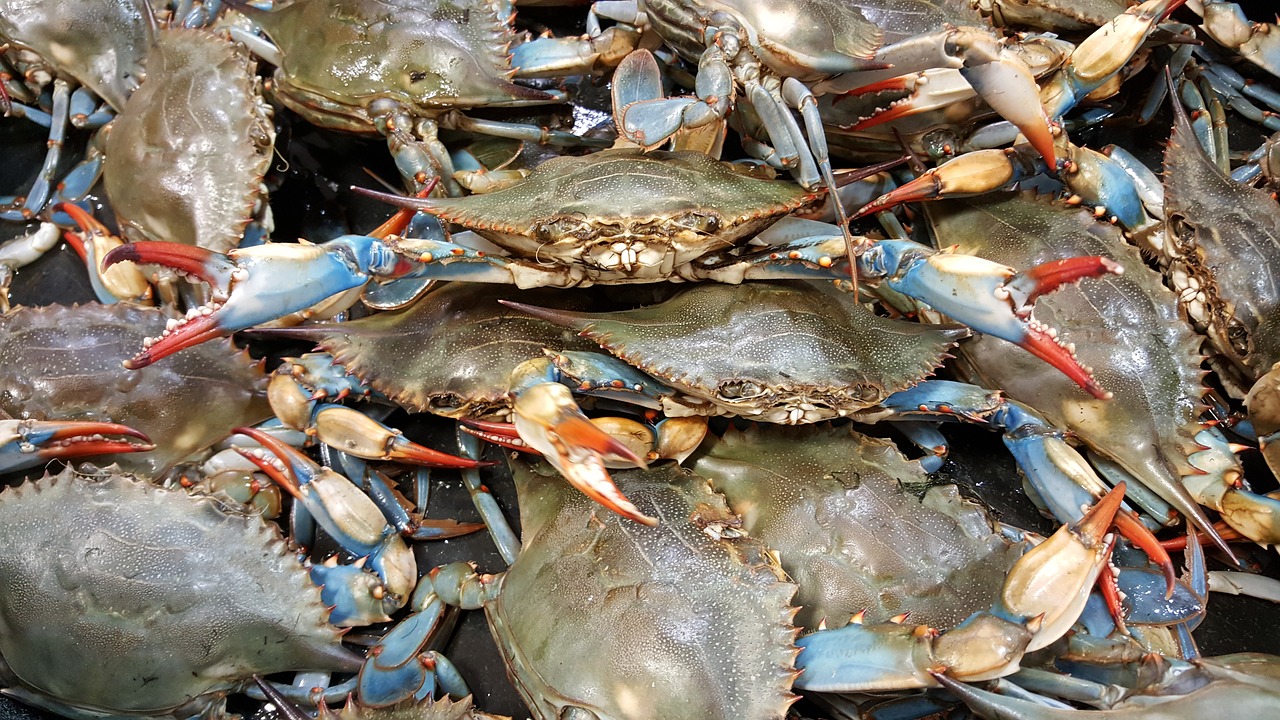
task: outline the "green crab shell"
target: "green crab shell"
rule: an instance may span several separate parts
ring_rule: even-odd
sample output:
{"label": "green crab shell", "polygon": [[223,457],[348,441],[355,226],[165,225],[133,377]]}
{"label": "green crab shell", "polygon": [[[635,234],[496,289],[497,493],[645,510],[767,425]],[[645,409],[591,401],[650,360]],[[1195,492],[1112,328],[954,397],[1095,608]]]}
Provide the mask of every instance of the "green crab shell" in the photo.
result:
{"label": "green crab shell", "polygon": [[512,369],[524,361],[542,357],[544,348],[559,350],[591,350],[594,345],[557,326],[499,304],[500,299],[556,304],[561,307],[583,307],[583,295],[561,291],[521,291],[472,283],[453,283],[434,291],[406,310],[387,312],[339,324],[319,326],[308,335],[357,378],[411,411],[429,412],[448,417],[508,417],[510,408],[507,390]]}
{"label": "green crab shell", "polygon": [[928,326],[878,317],[847,295],[816,284],[752,282],[739,285],[699,284],[664,302],[635,310],[596,314],[537,310],[538,315],[576,330],[616,356],[721,412],[761,421],[794,424],[815,422],[873,407],[890,394],[917,384],[950,356],[946,351],[969,332],[960,326]]}
{"label": "green crab shell", "polygon": [[261,364],[225,340],[205,344],[171,356],[142,371],[125,370],[120,363],[132,356],[146,337],[157,337],[163,332],[168,318],[161,310],[118,304],[107,306],[93,304],[71,307],[18,308],[0,317],[0,410],[18,419],[108,421],[129,425],[147,434],[157,446],[154,451],[102,457],[101,464],[118,463],[127,471],[150,477],[158,476],[176,463],[226,437],[234,427],[255,424],[271,416]]}
{"label": "green crab shell", "polygon": [[517,37],[507,23],[510,6],[496,0],[300,0],[270,12],[245,8],[248,15],[263,28],[282,53],[282,64],[275,74],[275,92],[285,104],[317,125],[356,132],[377,133],[367,108],[378,99],[390,99],[422,115],[445,109],[554,103],[553,95],[509,82],[511,71],[507,47]]}
{"label": "green crab shell", "polygon": [[149,80],[130,98],[108,133],[103,173],[106,191],[126,233],[133,239],[181,242],[225,253],[237,247],[253,213],[262,180],[271,158],[274,133],[269,110],[260,96],[254,65],[245,48],[223,37],[201,30],[172,29],[161,32],[147,62]]}
{"label": "green crab shell", "polygon": [[619,488],[645,513],[661,519],[657,527],[642,526],[601,508],[545,467],[512,460],[524,536],[521,554],[502,579],[499,593],[485,605],[493,635],[504,654],[515,685],[536,717],[547,720],[566,717],[567,708],[584,708],[601,720],[781,720],[792,701],[795,650],[790,599],[795,591],[762,544],[740,532],[737,519],[703,478],[673,465],[613,473]]}
{"label": "green crab shell", "polygon": [[1280,292],[1275,279],[1280,272],[1280,208],[1269,193],[1231,180],[1205,153],[1183,113],[1178,114],[1164,159],[1165,207],[1171,230],[1162,250],[1162,259],[1190,317],[1205,329],[1213,345],[1233,365],[1221,374],[1229,390],[1241,397],[1254,381],[1280,360]]}
{"label": "green crab shell", "polygon": [[58,62],[57,72],[73,77],[103,99],[116,111],[123,108],[129,95],[141,82],[143,65],[157,29],[150,3],[145,0],[83,0],[76,2],[57,0],[1,0],[0,5],[0,37],[22,47],[29,48],[48,62]]}
{"label": "green crab shell", "polygon": [[679,266],[716,249],[723,249],[757,233],[784,215],[815,202],[817,196],[792,183],[751,177],[725,163],[698,152],[644,152],[638,149],[613,149],[582,156],[563,156],[541,163],[523,182],[498,192],[453,199],[433,200],[428,212],[471,229],[519,255],[562,262],[579,260],[593,243],[607,245],[615,241],[671,248],[672,262]]}
{"label": "green crab shell", "polygon": [[892,442],[863,435],[848,428],[797,428],[755,425],[745,432],[731,429],[695,459],[692,468],[728,498],[730,508],[743,518],[743,529],[778,553],[782,566],[799,587],[794,603],[801,607],[795,624],[813,631],[823,619],[830,628],[844,626],[852,615],[865,610],[869,621],[879,621],[909,611],[913,622],[943,629],[953,627],[976,611],[985,610],[997,600],[1007,572],[1018,556],[1008,543],[992,531],[992,521],[980,507],[960,499],[953,486],[930,488],[921,501],[903,486],[927,487],[929,479],[917,462],[907,460]]}
{"label": "green crab shell", "polygon": [[351,671],[358,668],[359,658],[343,649],[316,588],[275,527],[213,498],[155,486],[109,469],[97,475],[84,475],[68,470],[2,492],[0,498],[0,677],[9,693],[40,706],[119,715],[188,717],[223,692],[258,674],[295,670]]}
{"label": "green crab shell", "polygon": [[884,33],[852,3],[828,2],[821,0],[646,0],[645,10],[652,25],[664,41],[676,49],[687,60],[696,65],[708,45],[701,32],[725,14],[744,29],[742,41],[752,43],[748,53],[775,73],[805,81],[820,79],[831,74],[814,69],[819,65],[843,58],[872,58],[884,40]]}

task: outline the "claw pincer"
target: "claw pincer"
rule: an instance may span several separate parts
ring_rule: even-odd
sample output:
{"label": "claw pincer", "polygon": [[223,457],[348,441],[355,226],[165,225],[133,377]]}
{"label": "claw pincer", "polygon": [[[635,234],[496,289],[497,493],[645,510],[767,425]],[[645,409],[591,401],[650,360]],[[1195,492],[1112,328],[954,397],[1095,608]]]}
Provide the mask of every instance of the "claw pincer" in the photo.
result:
{"label": "claw pincer", "polygon": [[[241,453],[304,505],[323,529],[349,553],[367,559],[367,564],[383,582],[370,590],[371,597],[364,602],[379,602],[388,616],[407,602],[417,579],[416,561],[401,535],[391,527],[377,505],[348,479],[328,468],[319,466],[304,455],[268,434],[254,428],[238,428],[234,431],[259,441],[264,450],[239,449]],[[322,589],[326,604],[337,604],[338,598]]]}
{"label": "claw pincer", "polygon": [[147,452],[155,447],[147,435],[126,425],[104,422],[48,421],[0,419],[0,472],[11,472],[41,465],[52,459],[68,459],[118,453]]}
{"label": "claw pincer", "polygon": [[956,627],[940,633],[931,628],[900,623],[866,625],[859,616],[842,629],[818,631],[795,641],[800,650],[795,667],[803,671],[795,683],[796,688],[844,692],[931,687],[937,685],[936,674],[971,681],[992,679],[1016,672],[1023,654],[1047,646],[1067,632],[1078,617],[1109,554],[1112,541],[1106,531],[1123,498],[1124,486],[1118,486],[1078,523],[1061,527],[1055,534],[1023,555],[1009,571],[998,602],[988,611],[980,611]]}

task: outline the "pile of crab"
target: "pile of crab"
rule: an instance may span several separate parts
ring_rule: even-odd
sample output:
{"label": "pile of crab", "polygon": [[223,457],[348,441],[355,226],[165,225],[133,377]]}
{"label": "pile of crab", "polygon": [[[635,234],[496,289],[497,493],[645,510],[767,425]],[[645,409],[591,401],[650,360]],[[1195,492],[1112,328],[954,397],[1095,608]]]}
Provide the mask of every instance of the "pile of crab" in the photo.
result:
{"label": "pile of crab", "polygon": [[[0,695],[67,718],[210,718],[269,711],[288,718],[489,718],[494,710],[560,720],[830,717],[1196,718],[1220,711],[1280,719],[1280,658],[1262,637],[1196,640],[1214,590],[1280,603],[1272,547],[1280,536],[1280,174],[1280,122],[1280,26],[1249,19],[1259,8],[1216,0],[600,0],[586,8],[476,0],[77,0],[0,0],[0,127],[11,154],[0,218],[0,472]],[[521,704],[489,704],[451,637],[464,610],[480,610]],[[81,298],[64,276],[35,304],[34,280],[65,244],[80,258]],[[453,492],[468,503],[447,519],[427,501]],[[38,135],[38,167],[23,163],[22,135]]]}

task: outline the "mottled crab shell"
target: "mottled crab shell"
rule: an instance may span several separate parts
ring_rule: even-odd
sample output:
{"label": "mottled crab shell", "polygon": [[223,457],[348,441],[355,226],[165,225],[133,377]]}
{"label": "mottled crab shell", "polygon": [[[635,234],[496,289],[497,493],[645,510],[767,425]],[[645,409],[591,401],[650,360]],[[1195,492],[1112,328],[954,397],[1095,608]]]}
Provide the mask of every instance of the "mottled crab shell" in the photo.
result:
{"label": "mottled crab shell", "polygon": [[62,0],[0,0],[0,37],[21,47],[28,48],[49,62],[56,63],[57,72],[72,77],[90,89],[117,111],[123,108],[127,98],[141,80],[143,65],[156,31],[151,5],[147,0],[79,0],[73,3]]}
{"label": "mottled crab shell", "polygon": [[778,553],[781,564],[799,588],[793,603],[801,607],[795,624],[813,631],[823,619],[829,627],[843,627],[854,613],[865,611],[869,620],[881,621],[908,611],[915,623],[946,629],[994,603],[1017,554],[992,528],[991,520],[981,508],[960,498],[953,486],[934,486],[920,499],[902,486],[927,487],[929,479],[917,462],[907,460],[893,443],[843,428],[818,427],[796,428],[754,425],[744,433],[731,429],[691,465],[728,499],[730,508],[742,517],[743,529]]}
{"label": "mottled crab shell", "polygon": [[589,314],[533,308],[529,310],[553,322],[573,328],[611,353],[693,397],[711,403],[718,411],[757,420],[795,424],[820,421],[875,406],[892,393],[915,385],[949,357],[946,351],[969,332],[960,326],[930,326],[878,317],[846,294],[816,284],[755,282],[738,285],[714,284],[697,285],[664,302],[635,310]]}
{"label": "mottled crab shell", "polygon": [[501,580],[500,593],[485,606],[492,632],[507,661],[512,680],[535,716],[544,720],[577,717],[569,708],[585,709],[581,716],[609,720],[781,720],[795,697],[789,691],[795,675],[791,597],[795,591],[762,544],[739,531],[739,520],[702,478],[676,466],[615,472],[614,481],[642,512],[662,520],[655,528],[637,524],[601,508],[548,469],[513,459],[524,536],[521,554]]}
{"label": "mottled crab shell", "polygon": [[[1101,455],[1117,463],[1149,488],[1169,487],[1165,499],[1180,508],[1199,510],[1182,489],[1181,476],[1194,472],[1187,462],[1188,454],[1201,448],[1194,440],[1204,392],[1201,347],[1202,341],[1180,317],[1176,295],[1165,287],[1158,272],[1149,269],[1116,227],[1096,220],[1089,212],[1030,195],[1001,194],[927,204],[926,209],[939,243],[996,262],[1023,268],[1071,256],[1094,255],[1109,257],[1125,267],[1124,275],[1110,274],[1061,289],[1037,300],[1036,313],[1041,322],[1060,329],[1060,339],[1074,344],[1077,357],[1114,396],[1111,400],[1097,400],[1020,348],[991,337],[979,337],[963,344],[960,354],[984,386],[1002,389],[1009,396],[1037,409],[1055,426],[1068,430]],[[1170,490],[1184,496],[1175,503]]]}
{"label": "mottled crab shell", "polygon": [[1090,30],[1109,22],[1124,12],[1133,4],[1127,0],[982,0],[983,11],[989,4],[992,20],[1001,27],[1033,27],[1055,32]]}
{"label": "mottled crab shell", "polygon": [[596,346],[557,326],[500,304],[499,299],[555,304],[561,307],[582,307],[582,295],[560,291],[521,291],[471,283],[453,283],[434,291],[406,310],[382,313],[353,321],[292,331],[304,332],[358,379],[413,412],[429,412],[448,417],[505,417],[509,415],[508,385],[512,370],[523,361],[543,357],[543,350],[591,350]]}
{"label": "mottled crab shell", "polygon": [[696,64],[708,46],[703,32],[709,24],[722,23],[731,28],[735,25],[743,26],[742,40],[750,45],[750,55],[778,74],[806,81],[861,67],[856,61],[871,58],[883,42],[884,33],[852,3],[817,0],[646,0],[645,9],[648,19],[661,37],[687,60]]}
{"label": "mottled crab shell", "polygon": [[511,5],[494,0],[298,0],[271,12],[236,5],[260,25],[280,50],[283,63],[274,75],[274,92],[288,107],[317,125],[354,132],[378,133],[368,108],[379,99],[388,99],[426,116],[443,109],[494,106],[514,106],[555,102],[554,95],[512,83],[508,46],[517,37],[508,23]]}
{"label": "mottled crab shell", "polygon": [[817,196],[793,183],[758,178],[743,174],[733,166],[697,152],[644,152],[638,149],[613,149],[582,156],[563,156],[541,163],[523,182],[498,192],[453,199],[430,200],[425,209],[439,217],[464,226],[521,255],[562,263],[580,259],[590,243],[637,242],[674,247],[672,263],[682,265],[715,249],[725,249],[767,227],[782,216],[815,202]]}
{"label": "mottled crab shell", "polygon": [[191,454],[225,438],[234,427],[256,424],[272,415],[265,396],[265,378],[260,364],[226,340],[204,344],[165,359],[142,371],[125,370],[121,365],[146,338],[162,334],[168,317],[158,309],[117,304],[108,306],[93,305],[20,308],[0,317],[0,410],[18,419],[109,421],[129,425],[147,434],[157,446],[153,451],[104,457],[101,463],[117,462],[128,471],[154,477]]}
{"label": "mottled crab shell", "polygon": [[1280,208],[1269,193],[1231,180],[1205,152],[1183,112],[1178,112],[1164,159],[1165,212],[1172,225],[1161,258],[1190,318],[1205,329],[1213,345],[1230,363],[1220,375],[1233,395],[1242,396],[1256,378],[1267,372],[1280,358],[1280,220]]}
{"label": "mottled crab shell", "polygon": [[190,717],[253,675],[292,670],[353,671],[360,659],[341,646],[339,632],[330,625],[320,595],[274,525],[210,496],[193,496],[180,489],[164,489],[109,469],[94,476],[69,470],[0,492],[0,677],[8,695],[73,717],[94,714]]}
{"label": "mottled crab shell", "polygon": [[147,62],[149,80],[134,93],[113,123],[107,139],[103,172],[104,186],[125,232],[131,239],[181,242],[224,253],[237,247],[253,213],[263,177],[271,160],[274,132],[269,109],[262,100],[253,62],[244,47],[222,36],[201,30],[172,29],[161,32]]}

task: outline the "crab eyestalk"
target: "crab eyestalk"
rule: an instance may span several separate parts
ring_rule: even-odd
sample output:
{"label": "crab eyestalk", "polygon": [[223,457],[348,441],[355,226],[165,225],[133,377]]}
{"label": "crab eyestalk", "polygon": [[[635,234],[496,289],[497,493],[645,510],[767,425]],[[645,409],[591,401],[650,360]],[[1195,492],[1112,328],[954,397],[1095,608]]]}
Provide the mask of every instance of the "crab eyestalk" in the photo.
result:
{"label": "crab eyestalk", "polygon": [[69,459],[118,453],[146,452],[155,448],[147,434],[125,425],[102,422],[21,420],[0,420],[0,472],[9,472],[35,467],[54,459]]}

